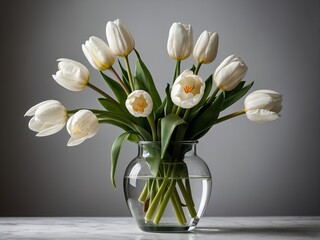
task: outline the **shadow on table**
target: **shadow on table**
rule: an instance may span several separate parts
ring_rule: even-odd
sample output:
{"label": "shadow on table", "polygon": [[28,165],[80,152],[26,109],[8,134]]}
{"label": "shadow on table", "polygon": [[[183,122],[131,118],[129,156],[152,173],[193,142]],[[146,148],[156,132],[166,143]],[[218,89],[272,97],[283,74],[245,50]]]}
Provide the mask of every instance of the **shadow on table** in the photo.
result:
{"label": "shadow on table", "polygon": [[235,234],[239,235],[243,234],[248,235],[252,234],[257,235],[257,234],[262,235],[268,235],[270,236],[275,235],[280,236],[278,235],[287,236],[320,236],[320,229],[318,226],[310,227],[272,227],[268,226],[264,227],[260,227],[206,227],[198,227],[192,232],[194,233],[205,234],[226,234],[224,235],[231,234]]}

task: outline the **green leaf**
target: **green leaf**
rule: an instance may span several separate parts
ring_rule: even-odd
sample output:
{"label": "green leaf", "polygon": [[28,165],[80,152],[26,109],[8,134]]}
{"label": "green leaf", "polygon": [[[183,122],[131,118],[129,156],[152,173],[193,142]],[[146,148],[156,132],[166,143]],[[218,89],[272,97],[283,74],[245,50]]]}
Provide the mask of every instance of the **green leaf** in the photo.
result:
{"label": "green leaf", "polygon": [[161,149],[158,142],[152,142],[154,143],[146,144],[143,147],[147,150],[148,154],[146,158],[149,168],[153,176],[155,177],[157,176],[161,160],[160,154],[161,150]]}
{"label": "green leaf", "polygon": [[133,120],[125,115],[123,112],[118,110],[117,112],[106,111],[100,114],[99,115],[99,120],[111,120],[116,121],[125,125],[131,128],[132,129],[136,129],[135,125],[135,121],[132,121],[139,118],[134,118]]}
{"label": "green leaf", "polygon": [[120,84],[100,71],[101,74],[104,79],[116,97],[120,103],[124,105],[125,102],[127,98],[127,94],[126,93],[123,89]]}
{"label": "green leaf", "polygon": [[[236,102],[244,96],[250,89],[253,86],[254,82],[253,82],[240,89],[235,89],[229,92],[226,92],[226,98],[223,104],[221,111],[222,111],[230,106]],[[244,84],[243,82],[243,84],[242,87]]]}
{"label": "green leaf", "polygon": [[171,137],[176,127],[180,125],[187,124],[183,119],[178,116],[177,116],[174,114],[170,114],[165,117],[161,119],[161,159],[164,157],[166,150],[171,139]]}
{"label": "green leaf", "polygon": [[230,97],[242,89],[245,84],[245,81],[241,81],[233,90],[229,91],[225,91],[225,99],[229,98]]}
{"label": "green leaf", "polygon": [[190,70],[194,73],[194,72],[196,68],[197,67],[193,64]]}
{"label": "green leaf", "polygon": [[166,108],[166,115],[170,114],[172,111],[173,103],[171,99],[170,86],[170,84],[167,84],[167,86],[165,90],[166,96],[166,103],[167,101]]}
{"label": "green leaf", "polygon": [[134,117],[134,116],[130,114],[124,105],[120,105],[119,103],[116,104],[108,99],[104,98],[99,98],[98,100],[104,108],[108,110],[110,114],[111,113],[115,114],[118,116],[120,116],[126,120],[141,125],[143,125],[143,119],[141,118]]}
{"label": "green leaf", "polygon": [[133,124],[134,127],[136,131],[140,133],[143,137],[143,139],[147,141],[151,141],[152,139],[152,135],[146,130],[145,129],[145,128],[140,126],[136,124]]}
{"label": "green leaf", "polygon": [[154,108],[157,109],[159,108],[162,102],[159,94],[156,88],[152,77],[151,74],[146,66],[140,57],[139,53],[134,49],[138,59],[136,65],[135,76],[140,86],[139,90],[140,89],[147,91],[151,96],[153,101]]}
{"label": "green leaf", "polygon": [[127,140],[131,140],[131,141],[135,139],[138,140],[139,138],[139,137],[135,132],[131,131],[123,133],[119,136],[118,137],[114,142],[111,149],[111,171],[110,175],[113,186],[116,188],[116,185],[114,177],[118,160],[122,145]]}
{"label": "green leaf", "polygon": [[119,111],[120,106],[121,105],[117,103],[116,105],[113,101],[112,101],[108,99],[104,98],[98,98],[98,100],[100,103],[106,110],[115,112]]}
{"label": "green leaf", "polygon": [[163,117],[164,115],[164,109],[166,105],[167,99],[166,97],[163,102],[159,108],[157,110],[155,116],[155,121],[159,120],[158,119]]}
{"label": "green leaf", "polygon": [[121,122],[114,120],[110,119],[106,119],[102,118],[103,119],[99,119],[99,123],[105,123],[113,125],[118,127],[124,130],[124,131],[128,131],[132,130],[131,128]]}
{"label": "green leaf", "polygon": [[121,72],[122,76],[122,79],[127,88],[127,89],[131,89],[128,75],[127,71],[124,69],[119,59],[118,62]]}
{"label": "green leaf", "polygon": [[190,139],[196,139],[195,137],[204,131],[211,128],[214,124],[218,117],[222,107],[224,100],[224,93],[222,92],[208,108],[200,115],[192,120],[186,133],[189,140]]}
{"label": "green leaf", "polygon": [[203,106],[204,106],[205,103],[212,89],[213,82],[212,80],[212,76],[213,78],[212,73],[205,82],[205,87],[204,94],[202,98],[198,104],[192,108],[191,113],[195,112],[197,110]]}

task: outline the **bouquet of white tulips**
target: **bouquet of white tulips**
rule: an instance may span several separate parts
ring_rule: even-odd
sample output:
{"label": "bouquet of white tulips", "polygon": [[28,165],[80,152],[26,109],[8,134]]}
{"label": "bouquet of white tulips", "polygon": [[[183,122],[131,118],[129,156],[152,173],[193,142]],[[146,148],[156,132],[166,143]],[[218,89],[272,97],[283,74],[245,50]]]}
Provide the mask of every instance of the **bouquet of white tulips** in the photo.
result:
{"label": "bouquet of white tulips", "polygon": [[[256,91],[247,96],[244,102],[244,108],[236,112],[222,116],[220,113],[243,97],[252,86],[253,82],[247,85],[243,79],[247,71],[247,67],[245,63],[239,56],[232,55],[223,60],[213,73],[204,80],[199,73],[201,66],[211,63],[216,58],[219,39],[218,34],[206,31],[202,33],[193,48],[193,34],[191,26],[175,22],[170,28],[167,46],[168,55],[177,62],[172,79],[168,83],[162,99],[155,85],[151,74],[135,48],[134,38],[121,20],[107,22],[106,30],[107,43],[95,36],[90,37],[82,46],[82,51],[94,69],[100,71],[102,78],[114,94],[111,96],[91,82],[89,70],[82,64],[76,61],[64,58],[58,59],[58,70],[53,78],[57,83],[71,91],[82,91],[88,86],[102,96],[98,100],[104,109],[72,109],[68,110],[59,102],[55,100],[49,100],[39,103],[28,110],[25,115],[32,117],[29,123],[29,128],[37,133],[37,136],[48,136],[61,130],[65,125],[70,136],[67,146],[75,146],[92,137],[98,132],[100,124],[105,123],[115,125],[125,131],[115,140],[111,150],[111,180],[115,187],[114,175],[121,147],[125,141],[151,141],[158,142],[159,146],[158,154],[148,158],[148,164],[155,180],[158,176],[162,176],[162,181],[157,182],[152,203],[148,197],[152,193],[146,186],[138,200],[149,204],[145,207],[145,220],[150,222],[153,218],[156,225],[161,219],[161,215],[168,202],[164,200],[164,195],[177,186],[170,187],[178,169],[170,165],[165,169],[159,167],[162,162],[179,162],[183,157],[186,149],[168,149],[169,143],[175,141],[198,140],[203,136],[216,124],[240,115],[245,114],[249,120],[260,123],[278,119],[280,115],[282,97],[279,93],[269,90],[262,90]],[[187,185],[178,184],[184,194],[184,201],[192,218],[197,215],[196,211],[192,206],[192,191]],[[181,61],[189,57],[192,53],[196,63],[185,70],[181,71]],[[135,72],[131,71],[128,57],[134,51],[136,59]],[[117,57],[121,57],[123,61],[118,60],[119,68],[118,73],[113,67]],[[178,220],[182,218],[177,216]]]}

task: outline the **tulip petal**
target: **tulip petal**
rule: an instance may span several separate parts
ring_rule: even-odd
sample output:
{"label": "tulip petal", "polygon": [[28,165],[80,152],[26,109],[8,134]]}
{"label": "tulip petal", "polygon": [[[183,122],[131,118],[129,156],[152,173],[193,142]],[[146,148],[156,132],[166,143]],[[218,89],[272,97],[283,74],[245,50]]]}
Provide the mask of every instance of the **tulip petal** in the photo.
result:
{"label": "tulip petal", "polygon": [[153,107],[153,102],[151,96],[146,91],[142,90],[136,90],[129,94],[125,103],[125,105],[128,111],[135,117],[147,117],[151,114]]}
{"label": "tulip petal", "polygon": [[43,124],[41,124],[35,120],[35,117],[34,117],[32,118],[31,118],[28,125],[29,129],[33,131],[38,132],[41,130]]}
{"label": "tulip petal", "polygon": [[282,104],[282,95],[274,91],[270,90],[259,90],[253,92],[247,96],[244,102],[245,108],[248,112],[248,110],[265,109],[274,112],[278,113],[281,111],[282,107],[281,102]]}
{"label": "tulip petal", "polygon": [[263,123],[273,121],[279,119],[281,115],[275,112],[270,111],[263,109],[259,109],[255,110],[250,110],[246,112],[246,115],[249,120],[252,121],[259,123]]}
{"label": "tulip petal", "polygon": [[271,96],[267,94],[254,92],[252,93],[246,97],[244,104],[245,104],[245,108],[248,110],[264,109],[271,110],[271,109],[273,105],[273,100]]}
{"label": "tulip petal", "polygon": [[173,23],[169,31],[169,35],[167,43],[167,50],[170,57],[176,60],[182,60],[187,58],[191,54],[193,47],[193,33],[191,25],[187,25],[179,23]]}
{"label": "tulip petal", "polygon": [[79,81],[75,78],[71,76],[67,76],[62,74],[59,70],[56,75],[52,75],[53,79],[60,85],[65,88],[71,91],[80,91],[84,89],[85,88],[88,81],[85,82]]}
{"label": "tulip petal", "polygon": [[41,102],[36,105],[32,107],[26,112],[24,116],[33,116],[38,108],[43,105],[44,105],[48,103],[59,103],[58,101],[54,100],[48,100]]}
{"label": "tulip petal", "polygon": [[85,56],[89,62],[96,70],[100,70],[99,67],[93,59],[93,55],[89,48],[83,44],[82,45],[82,50]]}
{"label": "tulip petal", "polygon": [[135,45],[134,39],[133,38],[131,34],[121,20],[118,19],[113,22],[109,21],[106,26],[106,33],[109,45],[114,54],[116,55],[125,57],[126,56],[132,51]]}
{"label": "tulip petal", "polygon": [[56,60],[59,61],[58,66],[59,70],[61,70],[61,67],[65,64],[71,66],[76,66],[80,69],[86,74],[84,75],[89,75],[89,70],[82,64],[76,61],[69,59],[65,58],[61,58]]}
{"label": "tulip petal", "polygon": [[85,137],[78,139],[76,139],[72,137],[68,140],[67,146],[75,146],[80,144],[84,142],[87,138]]}
{"label": "tulip petal", "polygon": [[57,124],[53,126],[45,129],[39,132],[36,136],[38,137],[42,137],[52,135],[58,132],[64,128],[65,124]]}
{"label": "tulip petal", "polygon": [[188,70],[186,70],[178,76],[174,83],[172,87],[171,94],[171,99],[174,104],[185,109],[188,109],[193,107],[200,102],[201,99],[204,93],[205,83],[201,78],[200,76],[196,75],[194,75],[192,71]]}

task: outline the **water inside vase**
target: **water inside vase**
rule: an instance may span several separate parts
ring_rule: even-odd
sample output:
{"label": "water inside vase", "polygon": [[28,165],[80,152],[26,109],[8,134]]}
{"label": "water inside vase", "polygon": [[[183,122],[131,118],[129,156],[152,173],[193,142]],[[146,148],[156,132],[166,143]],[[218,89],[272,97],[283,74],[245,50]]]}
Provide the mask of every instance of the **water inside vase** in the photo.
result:
{"label": "water inside vase", "polygon": [[[146,208],[145,203],[138,200],[140,195],[148,181],[153,180],[161,181],[165,178],[156,178],[149,176],[125,177],[124,180],[126,201],[132,215],[142,230],[146,231],[179,232],[191,231],[196,226],[205,210],[207,202],[210,197],[212,181],[211,183],[211,177],[197,176],[192,176],[192,175],[187,178],[177,178],[176,181],[181,181],[185,183],[187,179],[189,182],[195,209],[197,214],[196,217],[191,217],[189,213],[188,208],[185,204],[184,197],[177,183],[175,187],[181,200],[182,209],[186,219],[186,224],[179,224],[174,210],[172,201],[170,199],[159,223],[155,224],[153,220],[147,221],[145,220]],[[159,209],[159,205],[155,212],[156,214]]]}

